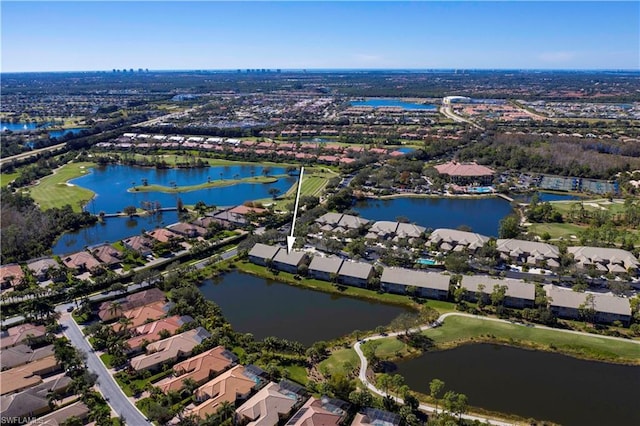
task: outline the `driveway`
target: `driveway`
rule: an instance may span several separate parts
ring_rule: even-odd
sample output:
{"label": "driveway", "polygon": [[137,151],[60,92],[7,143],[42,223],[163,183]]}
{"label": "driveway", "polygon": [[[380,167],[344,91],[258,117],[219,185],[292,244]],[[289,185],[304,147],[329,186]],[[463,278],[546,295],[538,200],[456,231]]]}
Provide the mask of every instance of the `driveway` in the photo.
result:
{"label": "driveway", "polygon": [[63,333],[71,342],[73,346],[87,355],[86,363],[89,371],[98,375],[97,386],[99,390],[105,398],[109,398],[109,404],[114,412],[129,425],[152,425],[132,402],[128,398],[121,389],[97,355],[92,351],[81,330],[69,313],[64,312],[59,321],[64,330]]}

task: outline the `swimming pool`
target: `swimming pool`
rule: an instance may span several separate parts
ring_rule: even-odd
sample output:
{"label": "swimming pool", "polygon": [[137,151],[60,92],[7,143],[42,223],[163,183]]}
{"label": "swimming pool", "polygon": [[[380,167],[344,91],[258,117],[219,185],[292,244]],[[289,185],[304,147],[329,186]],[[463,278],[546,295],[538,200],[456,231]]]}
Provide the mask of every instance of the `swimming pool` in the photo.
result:
{"label": "swimming pool", "polygon": [[423,258],[421,258],[417,260],[417,263],[424,265],[430,265],[428,266],[436,265],[437,263],[435,260],[431,259]]}
{"label": "swimming pool", "polygon": [[476,193],[480,194],[489,193],[495,192],[494,191],[493,187],[489,186],[484,186],[486,187],[468,187],[467,190],[468,193]]}

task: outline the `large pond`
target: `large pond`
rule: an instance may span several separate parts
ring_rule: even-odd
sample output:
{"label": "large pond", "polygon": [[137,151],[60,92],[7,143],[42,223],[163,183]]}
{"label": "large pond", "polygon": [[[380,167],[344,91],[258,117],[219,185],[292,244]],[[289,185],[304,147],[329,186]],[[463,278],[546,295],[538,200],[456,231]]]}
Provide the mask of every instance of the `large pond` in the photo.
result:
{"label": "large pond", "polygon": [[450,228],[454,229],[462,225],[468,226],[475,232],[489,236],[498,236],[499,221],[513,211],[507,200],[495,197],[475,198],[420,198],[404,197],[384,200],[369,199],[356,202],[354,209],[360,213],[361,217],[373,220],[394,220],[398,217],[407,217],[409,221],[428,228]]}
{"label": "large pond", "polygon": [[73,135],[81,134],[80,133],[85,130],[88,130],[88,128],[67,128],[69,129],[65,129],[50,131],[49,133],[49,137],[52,138],[58,138],[68,133],[70,133]]}
{"label": "large pond", "polygon": [[83,228],[74,232],[67,232],[60,237],[52,249],[53,254],[58,255],[79,251],[88,246],[106,242],[112,243],[159,227],[163,227],[178,222],[178,216],[177,211],[166,211],[154,215],[129,218],[130,217],[113,217],[105,218],[103,222],[99,222],[90,227]]}
{"label": "large pond", "polygon": [[401,313],[406,312],[406,308],[320,292],[293,286],[235,271],[215,279],[205,281],[200,288],[205,297],[220,306],[225,317],[236,331],[252,333],[258,340],[271,335],[297,341],[309,346],[316,341],[333,339],[347,334],[355,330],[371,330],[380,325],[386,325]]}
{"label": "large pond", "polygon": [[405,377],[406,384],[416,391],[428,393],[428,383],[435,378],[445,381],[446,388],[467,394],[470,405],[500,412],[517,414],[521,417],[552,421],[565,425],[640,425],[640,412],[637,408],[637,391],[640,384],[640,367],[618,365],[582,360],[558,354],[487,344],[469,344],[448,351],[429,352],[419,357],[398,363],[398,373]]}
{"label": "large pond", "polygon": [[376,108],[383,107],[399,107],[406,110],[435,110],[437,107],[431,104],[420,104],[407,102],[397,99],[380,98],[376,99],[370,99],[363,101],[352,101],[351,105],[356,107],[361,106],[372,107]]}
{"label": "large pond", "polygon": [[[285,177],[272,184],[256,183],[257,184],[245,183],[222,187],[210,188],[187,192],[177,193],[147,192],[129,191],[134,185],[138,187],[143,185],[142,180],[147,179],[149,185],[156,184],[171,187],[174,183],[178,186],[196,185],[217,180],[228,180],[262,175],[263,167],[258,165],[240,165],[182,169],[182,168],[161,169],[119,165],[111,165],[103,167],[96,167],[84,176],[71,180],[71,183],[94,191],[97,195],[87,207],[90,211],[112,213],[123,210],[127,206],[141,207],[144,201],[159,202],[162,207],[176,207],[178,198],[185,204],[195,204],[199,201],[204,201],[207,205],[228,206],[241,204],[246,201],[271,197],[269,190],[276,187],[283,194],[295,183],[297,177]],[[269,167],[272,175],[281,175],[285,173],[285,169],[281,167]]]}
{"label": "large pond", "polygon": [[4,122],[0,122],[0,129],[3,133],[4,131],[21,132],[35,130],[41,128],[47,127],[52,124],[50,123],[21,122],[14,123]]}

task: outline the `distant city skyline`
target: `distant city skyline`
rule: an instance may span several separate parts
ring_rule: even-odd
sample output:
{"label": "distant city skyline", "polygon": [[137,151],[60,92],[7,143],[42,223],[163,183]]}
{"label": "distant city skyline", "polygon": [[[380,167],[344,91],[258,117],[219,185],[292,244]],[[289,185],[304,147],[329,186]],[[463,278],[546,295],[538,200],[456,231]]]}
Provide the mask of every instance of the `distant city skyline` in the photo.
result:
{"label": "distant city skyline", "polygon": [[1,5],[1,72],[58,71],[109,71],[113,69],[186,70],[306,69],[310,70],[383,69],[423,70],[427,69],[640,70],[640,2],[273,2],[24,2],[2,1]]}

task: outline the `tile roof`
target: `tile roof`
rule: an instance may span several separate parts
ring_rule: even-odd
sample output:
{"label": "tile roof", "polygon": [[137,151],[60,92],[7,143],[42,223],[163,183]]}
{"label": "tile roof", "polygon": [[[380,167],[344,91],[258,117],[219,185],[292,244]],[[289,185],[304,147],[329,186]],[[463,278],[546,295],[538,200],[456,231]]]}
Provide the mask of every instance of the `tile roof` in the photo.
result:
{"label": "tile roof", "polygon": [[136,370],[146,369],[155,367],[165,362],[176,359],[177,357],[190,354],[194,347],[211,335],[202,327],[197,328],[147,345],[147,355],[141,355],[131,359],[131,366]]}
{"label": "tile roof", "polygon": [[198,400],[203,400],[205,401],[185,413],[187,415],[195,415],[201,418],[205,418],[207,414],[214,414],[220,404],[224,401],[234,403],[239,395],[244,395],[250,392],[256,384],[256,381],[244,375],[244,366],[238,365],[229,370],[201,386],[195,391],[195,395]]}
{"label": "tile roof", "polygon": [[44,358],[54,354],[53,345],[49,345],[34,349],[25,344],[20,344],[13,347],[3,349],[0,358],[0,370],[3,370],[12,368]]}
{"label": "tile roof", "polygon": [[27,323],[12,327],[6,330],[0,331],[0,349],[3,349],[7,347],[13,346],[24,341],[29,337],[39,338],[46,334],[46,328],[42,325],[36,325],[29,323]]}
{"label": "tile roof", "polygon": [[452,176],[463,176],[467,177],[484,176],[490,176],[494,174],[494,170],[476,163],[459,163],[455,161],[435,166],[436,170],[441,174],[446,174]]}
{"label": "tile roof", "polygon": [[269,383],[238,408],[236,412],[241,422],[244,420],[249,420],[251,426],[272,426],[278,424],[281,416],[287,415],[296,403],[298,398],[295,395],[288,392],[282,392],[279,385],[275,383]]}
{"label": "tile roof", "polygon": [[233,365],[234,361],[228,354],[228,351],[222,346],[218,346],[174,365],[173,369],[176,374],[176,376],[169,379],[158,385],[163,392],[166,393],[173,390],[176,391],[182,388],[184,380],[188,379],[192,379],[199,384],[208,379],[212,374],[216,375],[225,370]]}
{"label": "tile roof", "polygon": [[66,256],[62,258],[63,263],[70,269],[79,269],[83,268],[89,270],[101,265],[101,263],[97,260],[89,253],[85,251],[80,251],[82,252],[73,253]]}

